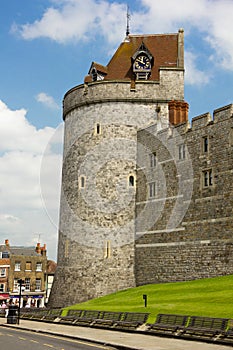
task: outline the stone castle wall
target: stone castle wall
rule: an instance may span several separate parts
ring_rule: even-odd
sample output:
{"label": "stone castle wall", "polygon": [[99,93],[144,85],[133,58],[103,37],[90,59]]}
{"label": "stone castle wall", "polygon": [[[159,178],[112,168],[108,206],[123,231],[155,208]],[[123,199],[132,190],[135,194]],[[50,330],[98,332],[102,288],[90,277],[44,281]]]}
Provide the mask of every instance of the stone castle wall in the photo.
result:
{"label": "stone castle wall", "polygon": [[[192,125],[184,124],[158,132],[155,125],[138,132],[138,160],[139,166],[137,178],[136,229],[136,250],[135,254],[136,284],[140,285],[150,283],[154,283],[189,280],[233,273],[233,214],[232,210],[233,198],[233,104],[214,111],[214,119],[208,113],[192,119]],[[154,197],[150,199],[149,187],[152,182],[156,183],[157,191]],[[150,160],[151,153],[156,153],[156,167],[151,167]],[[183,143],[185,147],[185,155],[183,151]]]}
{"label": "stone castle wall", "polygon": [[160,119],[160,127],[168,124],[168,101],[176,98],[183,100],[183,70],[163,70],[161,74],[161,82],[139,82],[132,89],[131,82],[108,82],[104,81],[81,85],[68,91],[64,99],[64,109],[65,131],[61,198],[60,211],[60,228],[58,250],[58,265],[49,302],[50,306],[64,306],[83,301],[135,286],[135,200],[136,186],[137,130],[150,124]]}

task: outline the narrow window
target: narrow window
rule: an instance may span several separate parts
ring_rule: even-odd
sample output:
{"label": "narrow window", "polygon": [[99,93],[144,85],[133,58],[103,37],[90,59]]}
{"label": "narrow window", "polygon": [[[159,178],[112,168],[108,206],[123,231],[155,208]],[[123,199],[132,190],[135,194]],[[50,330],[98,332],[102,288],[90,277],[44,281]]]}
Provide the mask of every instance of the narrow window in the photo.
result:
{"label": "narrow window", "polygon": [[36,265],[36,271],[42,271],[42,263],[41,262],[37,262]]}
{"label": "narrow window", "polygon": [[84,176],[80,176],[80,188],[84,188],[85,186],[85,177]]}
{"label": "narrow window", "polygon": [[151,182],[153,183],[149,183],[149,198],[154,198],[156,195],[156,182]]}
{"label": "narrow window", "polygon": [[18,279],[14,279],[13,291],[18,291],[19,290]]}
{"label": "narrow window", "polygon": [[111,257],[111,243],[109,240],[105,242],[105,251],[104,258],[107,259]]}
{"label": "narrow window", "polygon": [[97,124],[96,127],[96,134],[100,134],[100,124]]}
{"label": "narrow window", "polygon": [[21,267],[21,263],[17,261],[15,263],[15,271],[20,271]]}
{"label": "narrow window", "polygon": [[185,159],[185,144],[181,144],[180,146],[179,144],[179,160]]}
{"label": "narrow window", "polygon": [[30,291],[30,278],[25,278],[25,289],[26,291]]}
{"label": "narrow window", "polygon": [[203,183],[204,187],[208,187],[213,185],[213,182],[212,169],[208,169],[210,170],[205,170],[203,173]]}
{"label": "narrow window", "polygon": [[0,292],[4,292],[5,290],[5,285],[1,283],[0,286]]}
{"label": "narrow window", "polygon": [[203,152],[206,153],[207,153],[209,149],[209,145],[208,138],[207,136],[203,138]]}
{"label": "narrow window", "polygon": [[129,186],[134,186],[134,177],[135,176],[131,175],[129,177]]}
{"label": "narrow window", "polygon": [[65,247],[64,254],[65,258],[68,258],[69,256],[69,240],[66,240],[65,243]]}
{"label": "narrow window", "polygon": [[31,271],[32,268],[31,263],[32,262],[26,262],[26,266],[25,270],[27,271]]}
{"label": "narrow window", "polygon": [[230,129],[229,138],[229,142],[230,146],[233,146],[233,128]]}
{"label": "narrow window", "polygon": [[39,291],[41,290],[41,279],[37,278],[36,281],[36,289],[34,290]]}
{"label": "narrow window", "polygon": [[150,154],[150,165],[151,167],[155,167],[157,162],[156,159],[156,152],[152,152],[154,153]]}
{"label": "narrow window", "polygon": [[6,268],[1,268],[0,273],[1,278],[2,277],[5,277],[6,275]]}

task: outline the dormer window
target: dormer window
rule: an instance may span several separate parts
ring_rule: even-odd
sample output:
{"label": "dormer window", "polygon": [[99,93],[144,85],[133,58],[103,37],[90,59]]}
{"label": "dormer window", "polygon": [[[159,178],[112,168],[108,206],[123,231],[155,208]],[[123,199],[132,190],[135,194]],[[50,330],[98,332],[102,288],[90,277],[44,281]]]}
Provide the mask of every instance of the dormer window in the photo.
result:
{"label": "dormer window", "polygon": [[138,50],[135,53],[132,58],[133,66],[133,70],[136,76],[137,81],[138,80],[148,80],[149,77],[151,72],[153,58],[149,51],[144,44],[145,43],[142,43]]}
{"label": "dormer window", "polygon": [[93,67],[91,71],[92,79],[92,81],[97,81],[97,71],[95,67]]}

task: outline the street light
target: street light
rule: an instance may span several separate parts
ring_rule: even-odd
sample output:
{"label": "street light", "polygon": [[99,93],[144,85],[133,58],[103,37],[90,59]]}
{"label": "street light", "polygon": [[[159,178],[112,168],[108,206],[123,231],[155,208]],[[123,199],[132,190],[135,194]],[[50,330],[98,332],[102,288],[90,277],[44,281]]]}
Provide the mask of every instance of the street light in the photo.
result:
{"label": "street light", "polygon": [[19,299],[18,314],[18,323],[19,325],[20,318],[20,314],[21,302],[22,290],[22,286],[24,283],[25,282],[21,279],[18,280],[18,281],[20,289],[19,294]]}

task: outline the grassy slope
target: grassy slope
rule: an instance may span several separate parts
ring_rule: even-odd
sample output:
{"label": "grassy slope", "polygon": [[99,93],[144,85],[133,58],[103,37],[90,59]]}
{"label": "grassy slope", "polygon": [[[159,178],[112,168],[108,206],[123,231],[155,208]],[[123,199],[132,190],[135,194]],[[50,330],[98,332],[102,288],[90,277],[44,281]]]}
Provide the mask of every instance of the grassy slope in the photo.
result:
{"label": "grassy slope", "polygon": [[[158,313],[164,313],[196,315],[233,318],[233,275],[228,276],[185,282],[147,285],[122,291],[117,293],[112,294],[83,303],[77,304],[68,308],[118,311],[150,312],[149,322],[154,322],[155,318]],[[144,306],[143,294],[147,294],[147,307]]]}

